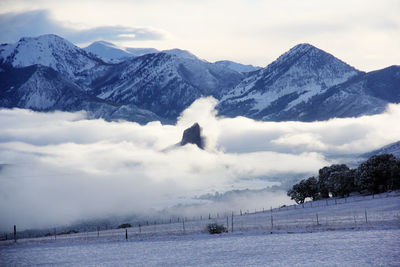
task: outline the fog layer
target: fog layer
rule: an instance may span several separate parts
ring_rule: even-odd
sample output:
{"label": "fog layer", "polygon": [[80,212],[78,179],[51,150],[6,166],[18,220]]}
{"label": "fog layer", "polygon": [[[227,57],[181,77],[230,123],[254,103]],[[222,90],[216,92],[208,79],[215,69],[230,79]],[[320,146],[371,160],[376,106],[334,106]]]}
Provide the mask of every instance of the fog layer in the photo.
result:
{"label": "fog layer", "polygon": [[[103,120],[88,120],[84,112],[72,113],[60,112],[42,113],[19,109],[0,109],[0,193],[0,229],[8,230],[16,223],[21,229],[73,223],[75,220],[118,215],[143,214],[172,207],[178,204],[197,203],[194,198],[208,193],[223,192],[239,189],[260,189],[289,180],[316,174],[319,168],[337,162],[331,155],[347,155],[368,152],[400,139],[400,105],[390,105],[385,113],[378,115],[310,123],[296,122],[259,122],[242,117],[234,118],[219,118],[215,110],[216,100],[212,98],[201,98],[183,112],[176,125],[163,125],[156,121],[143,126],[132,122],[107,122]],[[237,198],[232,197],[222,205],[212,200],[198,202],[203,213],[208,209],[223,211],[274,206],[290,202],[282,190],[281,195],[256,192],[256,195]],[[201,150],[194,145],[174,146],[180,141],[184,130],[195,122],[199,123],[206,141],[206,150]]]}

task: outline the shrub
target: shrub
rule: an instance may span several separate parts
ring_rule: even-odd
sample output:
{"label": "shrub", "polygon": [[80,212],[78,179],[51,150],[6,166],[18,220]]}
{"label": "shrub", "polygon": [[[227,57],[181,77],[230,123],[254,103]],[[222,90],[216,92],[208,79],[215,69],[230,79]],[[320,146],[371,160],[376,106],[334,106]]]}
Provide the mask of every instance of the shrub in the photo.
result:
{"label": "shrub", "polygon": [[224,225],[215,223],[212,223],[207,225],[207,229],[210,234],[220,234],[224,232],[228,232],[227,228]]}

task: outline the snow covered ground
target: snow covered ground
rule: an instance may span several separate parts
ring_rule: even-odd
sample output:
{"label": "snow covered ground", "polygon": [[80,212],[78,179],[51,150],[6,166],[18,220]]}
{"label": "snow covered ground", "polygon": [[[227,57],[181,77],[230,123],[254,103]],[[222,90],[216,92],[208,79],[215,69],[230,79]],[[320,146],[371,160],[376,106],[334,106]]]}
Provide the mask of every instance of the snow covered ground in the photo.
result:
{"label": "snow covered ground", "polygon": [[279,234],[252,233],[215,236],[205,235],[189,235],[160,240],[152,240],[144,241],[136,240],[125,242],[117,241],[109,242],[28,244],[3,247],[0,251],[1,266],[32,266],[37,265],[72,266],[400,266],[400,229],[393,230],[345,231],[330,231],[314,233]]}
{"label": "snow covered ground", "polygon": [[[357,196],[345,199],[334,199],[318,201],[297,205],[252,213],[237,214],[233,218],[233,233],[232,229],[232,215],[226,217],[221,214],[219,218],[190,220],[170,223],[128,228],[128,240],[125,239],[125,229],[118,229],[96,232],[90,232],[49,237],[21,239],[16,243],[9,241],[0,242],[0,266],[31,266],[35,265],[78,266],[251,266],[400,266],[400,191],[371,196]],[[208,235],[205,230],[206,225],[216,221],[229,226],[229,232],[221,235]]]}

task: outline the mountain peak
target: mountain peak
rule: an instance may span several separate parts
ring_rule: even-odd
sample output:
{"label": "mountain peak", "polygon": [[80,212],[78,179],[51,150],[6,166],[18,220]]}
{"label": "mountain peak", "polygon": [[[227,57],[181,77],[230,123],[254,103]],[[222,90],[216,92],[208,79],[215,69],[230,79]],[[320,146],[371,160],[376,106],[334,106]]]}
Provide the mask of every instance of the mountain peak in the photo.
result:
{"label": "mountain peak", "polygon": [[192,59],[198,59],[195,55],[190,52],[189,51],[176,48],[173,49],[165,50],[162,51],[162,53],[163,53],[171,55],[174,55],[181,58]]}
{"label": "mountain peak", "polygon": [[316,47],[308,43],[301,43],[299,44],[298,44],[291,48],[290,50],[306,50],[314,48],[318,49]]}
{"label": "mountain peak", "polygon": [[91,45],[100,44],[98,45],[113,46],[114,48],[115,44],[112,43],[107,41],[99,40],[100,41],[96,41],[91,44]]}
{"label": "mountain peak", "polygon": [[[245,114],[253,118],[266,120],[272,118],[273,114],[281,115],[281,113],[291,110],[295,113],[314,96],[322,94],[329,88],[344,82],[360,73],[354,68],[330,54],[312,45],[306,43],[302,43],[295,46],[281,56],[276,60],[260,71],[254,73],[243,80],[226,96],[222,100],[220,105],[222,108],[221,113],[224,114],[234,113],[237,108],[245,110]],[[241,102],[243,107],[238,107]]]}
{"label": "mountain peak", "polygon": [[71,43],[67,40],[57,35],[53,34],[45,34],[43,35],[42,35],[34,37],[22,37],[18,42],[19,45],[26,43],[47,44],[45,45],[52,44],[58,44],[56,45],[62,44],[66,46],[73,47],[75,47],[75,45]]}
{"label": "mountain peak", "polygon": [[35,37],[22,37],[17,43],[11,44],[7,44],[0,49],[0,59],[3,63],[12,65],[14,67],[25,67],[38,64],[52,68],[62,74],[66,75],[70,78],[74,78],[82,72],[100,64],[104,64],[101,60],[96,57],[90,55],[83,50],[61,37],[53,34],[48,34]]}
{"label": "mountain peak", "polygon": [[328,54],[324,51],[308,43],[302,43],[296,45],[286,52],[279,57],[275,62],[279,63],[280,62],[296,61],[306,54],[315,57]]}

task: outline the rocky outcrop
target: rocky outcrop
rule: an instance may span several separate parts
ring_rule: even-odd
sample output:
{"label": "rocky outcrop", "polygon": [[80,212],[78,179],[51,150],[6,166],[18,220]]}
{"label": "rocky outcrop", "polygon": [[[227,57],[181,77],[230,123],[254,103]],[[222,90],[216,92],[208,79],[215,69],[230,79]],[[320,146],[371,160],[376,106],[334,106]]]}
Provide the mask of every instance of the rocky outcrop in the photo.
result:
{"label": "rocky outcrop", "polygon": [[201,128],[198,123],[194,123],[191,127],[186,129],[183,133],[183,136],[180,145],[183,146],[189,143],[190,144],[196,144],[200,149],[204,149],[204,141],[202,136],[201,135]]}

